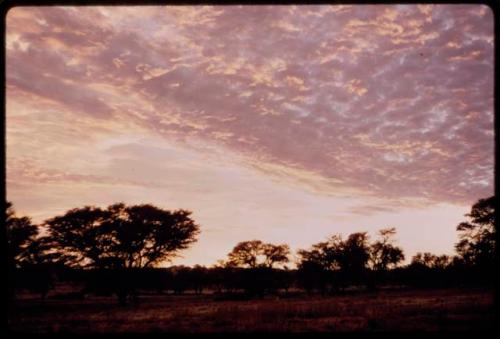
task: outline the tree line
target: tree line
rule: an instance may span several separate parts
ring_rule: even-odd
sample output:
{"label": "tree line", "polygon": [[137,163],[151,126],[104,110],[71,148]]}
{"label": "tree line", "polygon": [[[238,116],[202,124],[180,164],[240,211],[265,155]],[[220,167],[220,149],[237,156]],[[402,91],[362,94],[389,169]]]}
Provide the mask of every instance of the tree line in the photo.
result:
{"label": "tree line", "polygon": [[490,284],[495,263],[496,243],[496,229],[494,219],[495,196],[477,201],[466,216],[467,220],[457,225],[458,239],[455,256],[417,253],[408,265],[401,265],[405,258],[404,251],[394,240],[396,229],[392,227],[380,230],[376,239],[371,243],[367,232],[352,233],[345,240],[340,234],[335,234],[309,248],[297,250],[297,269],[288,269],[291,253],[288,244],[270,244],[258,240],[244,241],[236,244],[226,259],[209,268],[198,265],[194,267],[176,266],[168,268],[157,268],[158,264],[172,258],[195,242],[201,228],[191,217],[192,212],[185,210],[165,210],[149,204],[127,206],[121,203],[111,205],[104,209],[90,206],[68,210],[64,215],[48,219],[39,225],[34,225],[29,217],[18,217],[10,202],[6,202],[6,224],[9,297],[14,298],[17,290],[24,288],[39,292],[43,300],[56,281],[81,283],[84,287],[72,297],[83,297],[88,294],[116,295],[122,305],[137,298],[138,291],[183,293],[188,290],[198,293],[210,290],[220,294],[244,297],[261,297],[269,293],[279,293],[300,290],[310,293],[339,293],[358,288],[374,290],[384,285],[399,285],[423,287],[452,286],[463,284]]}

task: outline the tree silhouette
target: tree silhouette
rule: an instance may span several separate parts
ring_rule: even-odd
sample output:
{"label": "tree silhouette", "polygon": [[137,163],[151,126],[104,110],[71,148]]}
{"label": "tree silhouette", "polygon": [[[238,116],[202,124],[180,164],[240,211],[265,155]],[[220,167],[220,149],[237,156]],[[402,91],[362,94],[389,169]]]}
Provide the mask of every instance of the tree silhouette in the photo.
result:
{"label": "tree silhouette", "polygon": [[[161,209],[149,204],[127,206],[121,202],[110,206],[106,209],[87,206],[80,209],[72,209],[62,216],[55,217],[44,222],[50,232],[49,239],[59,257],[60,261],[72,266],[78,266],[99,269],[96,274],[92,275],[87,285],[96,291],[103,290],[115,290],[121,304],[126,304],[128,296],[136,297],[137,269],[144,269],[175,256],[179,250],[185,249],[196,240],[196,236],[199,232],[199,227],[190,217],[191,212],[183,210],[170,211]],[[105,270],[114,269],[114,274]]]}
{"label": "tree silhouette", "polygon": [[128,206],[122,203],[109,206],[106,210],[87,206],[83,208],[70,210],[66,214],[48,220],[44,223],[48,227],[51,241],[66,261],[74,265],[101,268],[147,268],[174,256],[178,251],[186,248],[196,240],[196,236],[199,232],[199,227],[190,217],[191,212],[183,210],[170,211],[161,209],[149,204]]}
{"label": "tree silhouette", "polygon": [[16,288],[26,288],[33,292],[39,293],[42,300],[43,301],[53,284],[49,257],[45,254],[46,250],[46,244],[43,237],[37,237],[38,233],[38,227],[32,224],[30,217],[17,217],[11,202],[6,202],[6,224],[8,275],[9,301],[14,298]]}
{"label": "tree silhouette", "polygon": [[318,243],[313,245],[310,250],[299,250],[298,253],[300,260],[298,265],[299,269],[299,277],[302,281],[302,285],[315,286],[324,292],[329,285],[334,290],[352,284],[356,284],[364,280],[366,274],[367,264],[370,257],[370,248],[368,242],[368,237],[366,232],[357,232],[349,235],[346,240],[342,240],[341,235],[334,235],[329,237],[327,241]]}
{"label": "tree silhouette", "polygon": [[368,236],[366,232],[358,232],[350,235],[342,244],[342,249],[339,263],[344,277],[351,283],[360,283],[364,278],[368,261],[370,257],[370,250],[368,242]]}
{"label": "tree silhouette", "polygon": [[340,235],[332,235],[325,242],[321,242],[313,245],[310,250],[299,250],[298,254],[300,258],[299,266],[307,262],[310,263],[315,263],[319,267],[325,270],[335,270],[340,269],[340,262],[343,249],[343,243],[342,239]]}
{"label": "tree silhouette", "polygon": [[7,244],[7,255],[8,265],[10,269],[18,268],[28,260],[30,252],[29,250],[38,233],[38,228],[31,223],[31,219],[28,217],[17,217],[14,208],[12,207],[12,203],[7,201],[6,204],[6,217],[5,221]]}
{"label": "tree silhouette", "polygon": [[229,261],[232,265],[237,266],[243,267],[247,266],[251,268],[257,267],[258,256],[261,255],[263,242],[259,240],[253,240],[251,241],[246,241],[238,243],[228,255]]}
{"label": "tree silhouette", "polygon": [[325,242],[321,242],[313,245],[310,250],[299,250],[298,254],[300,258],[298,266],[299,270],[299,278],[302,284],[307,290],[318,289],[323,293],[330,287],[333,290],[337,290],[340,286],[345,286],[346,277],[342,269],[343,267],[345,271],[345,263],[349,260],[346,256],[345,247],[345,243],[342,239],[341,235],[332,235]]}
{"label": "tree silhouette", "polygon": [[444,255],[437,256],[434,261],[433,263],[433,267],[436,268],[441,269],[445,269],[452,263],[452,259],[450,256],[446,255],[442,254]]}
{"label": "tree silhouette", "polygon": [[47,241],[51,243],[53,250],[57,256],[56,260],[67,265],[72,267],[83,266],[98,268],[104,266],[105,258],[112,258],[111,247],[113,240],[112,231],[107,222],[111,214],[99,208],[88,206],[72,209],[66,212],[63,216],[59,216],[49,219],[44,222],[44,226],[48,228],[49,234]]}
{"label": "tree silhouette", "polygon": [[447,286],[458,283],[464,280],[468,280],[471,272],[457,271],[457,269],[461,266],[456,264],[458,257],[451,258],[449,255],[436,255],[429,252],[418,252],[412,257],[411,264],[407,266],[406,270],[409,275],[409,282],[420,287],[440,287]]}
{"label": "tree silhouette", "polygon": [[287,244],[277,245],[262,242],[258,240],[239,242],[228,255],[229,260],[226,264],[226,270],[232,270],[231,287],[244,290],[246,297],[263,297],[265,293],[276,292],[279,287],[279,282],[273,268],[273,264],[288,262],[289,248]]}
{"label": "tree silhouette", "polygon": [[459,234],[459,241],[455,247],[457,252],[466,264],[480,266],[484,267],[493,265],[495,250],[496,237],[495,218],[495,204],[496,198],[493,196],[486,199],[481,199],[472,206],[470,214],[466,214],[470,221],[460,223],[457,227]]}
{"label": "tree silhouette", "polygon": [[403,250],[399,247],[393,246],[393,237],[396,233],[396,229],[394,228],[389,228],[383,229],[379,231],[380,239],[375,242],[371,245],[370,258],[371,263],[374,270],[379,271],[385,271],[391,266],[395,267],[398,263],[404,260]]}
{"label": "tree silhouette", "polygon": [[371,280],[369,280],[370,285],[368,286],[372,289],[375,289],[377,284],[381,283],[386,279],[388,270],[390,268],[395,268],[400,261],[404,260],[404,255],[402,249],[393,245],[393,238],[397,230],[393,227],[380,230],[379,233],[380,239],[370,245],[370,262],[373,270],[371,273]]}
{"label": "tree silhouette", "polygon": [[246,241],[238,243],[228,255],[229,260],[228,264],[233,266],[254,268],[261,266],[272,268],[274,264],[281,263],[285,263],[289,261],[288,257],[290,253],[289,246],[285,244],[277,245],[265,243],[259,240],[253,240],[251,241]]}
{"label": "tree silhouette", "polygon": [[410,265],[426,267],[432,267],[432,264],[435,256],[429,252],[421,253],[422,252],[417,252],[412,258],[411,263]]}
{"label": "tree silhouette", "polygon": [[444,254],[439,256],[428,252],[423,253],[419,252],[413,256],[410,265],[442,270],[447,268],[454,263],[454,258]]}
{"label": "tree silhouette", "polygon": [[161,270],[155,267],[158,263],[171,258],[194,242],[199,232],[199,226],[190,218],[191,212],[183,210],[167,211],[148,204],[127,206],[121,203],[102,208],[87,206],[70,210],[63,215],[46,220],[43,225],[47,227],[48,235],[38,237],[38,226],[32,224],[29,217],[17,217],[11,203],[6,201],[6,225],[9,293],[23,288],[39,292],[43,299],[52,285],[53,277],[68,274],[78,276],[77,280],[85,286],[78,295],[83,296],[90,292],[105,295],[117,294],[121,303],[125,303],[128,296],[135,296],[138,289],[162,291],[166,289],[179,293],[191,289],[200,294],[208,288],[227,293],[230,297],[245,298],[262,297],[268,293],[276,293],[291,286],[299,286],[309,291],[333,292],[351,285],[366,283],[369,288],[382,282],[427,287],[441,287],[491,283],[490,274],[495,252],[494,197],[480,200],[472,206],[468,221],[458,225],[460,241],[455,245],[459,256],[436,255],[428,252],[415,254],[410,265],[397,267],[404,258],[403,250],[394,244],[395,228],[380,229],[378,239],[371,244],[366,232],[352,233],[344,240],[341,235],[332,235],[324,241],[313,245],[307,250],[299,250],[298,270],[278,269],[289,260],[290,250],[287,244],[276,245],[256,240],[239,242],[228,255],[228,262],[220,261],[214,268],[177,266]]}
{"label": "tree silhouette", "polygon": [[262,248],[262,252],[265,257],[264,265],[268,267],[273,267],[274,264],[285,263],[289,262],[289,258],[290,252],[289,246],[286,244],[277,245],[271,244],[264,244]]}

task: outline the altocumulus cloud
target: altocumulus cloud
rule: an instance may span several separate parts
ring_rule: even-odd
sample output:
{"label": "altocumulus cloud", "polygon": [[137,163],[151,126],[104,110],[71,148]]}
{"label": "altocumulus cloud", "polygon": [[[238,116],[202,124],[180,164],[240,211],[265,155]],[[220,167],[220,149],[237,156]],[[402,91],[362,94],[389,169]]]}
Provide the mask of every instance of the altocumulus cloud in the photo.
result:
{"label": "altocumulus cloud", "polygon": [[[105,181],[108,177],[82,172],[85,164],[73,163],[73,173],[51,171],[40,155],[53,153],[55,144],[76,143],[60,147],[62,153],[89,146],[100,135],[131,130],[154,134],[179,143],[188,143],[193,140],[216,144],[241,156],[245,165],[284,180],[292,178],[325,193],[343,186],[373,196],[390,199],[406,198],[466,204],[493,193],[493,18],[490,9],[480,5],[324,6],[119,7],[18,7],[9,11],[7,18],[7,103],[8,169],[9,179],[32,176],[45,181]],[[41,129],[47,133],[37,141],[28,141],[29,134]],[[33,122],[27,106],[43,109]],[[152,183],[128,180],[128,184],[148,186]],[[106,162],[95,154],[97,163]],[[322,185],[313,185],[320,177]]]}

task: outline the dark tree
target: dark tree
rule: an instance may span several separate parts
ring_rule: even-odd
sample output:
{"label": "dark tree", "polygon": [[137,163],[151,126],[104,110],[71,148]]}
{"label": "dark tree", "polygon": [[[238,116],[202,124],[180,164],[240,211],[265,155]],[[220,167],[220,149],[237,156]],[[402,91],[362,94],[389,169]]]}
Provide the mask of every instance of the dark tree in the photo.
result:
{"label": "dark tree", "polygon": [[171,280],[169,284],[170,289],[176,294],[181,294],[185,291],[191,287],[192,280],[190,274],[191,269],[187,266],[179,265],[180,266],[175,266],[168,268],[171,273]]}
{"label": "dark tree", "polygon": [[285,263],[289,262],[289,258],[290,252],[289,246],[285,244],[278,245],[270,244],[264,244],[262,248],[262,253],[265,257],[264,265],[268,267],[272,268],[274,264]]}
{"label": "dark tree", "polygon": [[238,289],[244,289],[246,297],[262,297],[267,293],[276,293],[279,287],[273,265],[275,264],[288,262],[289,248],[287,244],[277,245],[262,242],[258,240],[239,242],[228,255],[228,261],[225,266],[228,270],[233,269],[234,280],[231,285]]}
{"label": "dark tree", "polygon": [[383,283],[387,278],[388,274],[388,270],[396,267],[398,263],[404,260],[403,250],[393,244],[393,237],[396,232],[396,228],[387,228],[379,231],[380,239],[371,244],[370,249],[370,262],[372,269],[368,281],[370,289],[375,289],[377,285]]}
{"label": "dark tree", "polygon": [[190,217],[191,212],[183,210],[170,211],[161,209],[149,204],[128,206],[121,203],[109,206],[106,210],[94,207],[86,207],[79,209],[72,209],[64,215],[47,220],[45,224],[48,228],[52,242],[59,252],[73,265],[101,268],[146,268],[173,257],[180,250],[185,249],[195,241],[199,231],[199,227]]}
{"label": "dark tree", "polygon": [[370,250],[368,242],[368,236],[366,232],[358,232],[350,235],[342,244],[342,249],[339,262],[342,274],[349,283],[353,284],[357,284],[364,280],[368,261],[370,257]]}
{"label": "dark tree", "polygon": [[299,250],[298,253],[300,260],[299,266],[305,262],[314,263],[326,270],[336,270],[340,269],[340,262],[343,249],[343,243],[342,239],[340,235],[333,235],[328,238],[327,241],[318,243],[313,245],[310,250]]}
{"label": "dark tree", "polygon": [[15,212],[10,202],[6,202],[6,227],[7,249],[9,297],[10,299],[14,298],[16,289],[26,289],[39,294],[42,301],[44,300],[48,292],[53,286],[53,281],[50,263],[50,257],[46,254],[47,250],[47,245],[43,237],[37,237],[38,233],[38,227],[32,224],[30,217],[17,217]]}
{"label": "dark tree", "polygon": [[37,226],[33,225],[29,217],[17,217],[15,211],[12,206],[12,203],[6,201],[6,221],[5,225],[6,229],[7,249],[7,256],[9,269],[18,268],[29,259],[30,249],[33,250],[32,243],[34,242],[38,232]]}
{"label": "dark tree", "polygon": [[459,283],[462,281],[467,280],[471,272],[465,273],[467,272],[461,270],[460,260],[456,257],[452,258],[447,255],[436,255],[429,252],[419,252],[412,257],[411,264],[407,266],[406,270],[408,275],[409,283],[421,287],[444,287]]}
{"label": "dark tree", "polygon": [[423,252],[425,253],[417,252],[412,258],[411,264],[410,265],[416,266],[420,266],[428,268],[433,268],[442,266],[444,261],[448,261],[448,256],[444,255],[440,257],[429,252]]}
{"label": "dark tree", "polygon": [[148,268],[175,256],[178,251],[186,248],[195,241],[200,228],[190,217],[191,212],[183,210],[170,211],[161,209],[148,204],[128,206],[121,203],[109,206],[106,210],[89,206],[79,209],[72,209],[64,215],[50,219],[45,222],[50,234],[50,240],[61,261],[72,266],[94,268],[99,270],[91,278],[88,285],[99,290],[113,290],[117,295],[121,304],[125,304],[128,296],[133,296],[136,301],[137,269]]}
{"label": "dark tree", "polygon": [[110,213],[99,208],[87,206],[82,208],[76,208],[68,211],[62,216],[58,216],[45,221],[44,226],[48,227],[49,235],[46,241],[51,243],[58,261],[72,267],[88,267],[99,268],[103,267],[106,259],[113,258],[114,253],[110,252],[114,241],[112,231],[109,226]]}
{"label": "dark tree", "polygon": [[303,288],[310,292],[315,289],[323,293],[327,291],[328,287],[335,290],[343,283],[337,273],[340,271],[343,248],[343,242],[340,235],[333,235],[327,239],[327,241],[318,243],[313,245],[310,250],[299,250],[298,276],[299,282]]}
{"label": "dark tree", "polygon": [[442,254],[444,255],[437,256],[434,258],[433,263],[433,267],[437,269],[443,270],[447,268],[452,262],[452,258],[450,256],[446,255]]}
{"label": "dark tree", "polygon": [[456,245],[456,250],[459,255],[464,261],[468,265],[485,267],[489,267],[493,265],[495,250],[496,237],[495,218],[495,204],[496,198],[493,196],[486,199],[481,199],[473,205],[470,213],[465,215],[470,219],[468,221],[460,223],[457,227],[459,234],[459,241]]}
{"label": "dark tree", "polygon": [[238,243],[228,255],[228,264],[231,266],[255,268],[260,266],[272,268],[274,264],[285,263],[289,261],[288,257],[290,253],[289,246],[285,244],[277,245],[263,242],[259,240],[253,240],[251,241],[246,241]]}
{"label": "dark tree", "polygon": [[396,267],[398,263],[404,260],[403,250],[399,247],[394,246],[392,237],[396,234],[396,228],[387,228],[379,231],[380,239],[375,242],[371,245],[370,259],[373,269],[377,271],[385,271],[392,266],[392,268]]}
{"label": "dark tree", "polygon": [[246,266],[253,268],[257,267],[258,260],[258,256],[261,255],[263,243],[259,240],[253,240],[251,241],[246,241],[238,243],[228,255],[229,263],[235,266],[245,267]]}
{"label": "dark tree", "polygon": [[208,269],[205,267],[200,265],[196,265],[191,269],[190,273],[190,277],[192,288],[194,289],[195,293],[200,294],[202,293],[204,289],[208,287]]}

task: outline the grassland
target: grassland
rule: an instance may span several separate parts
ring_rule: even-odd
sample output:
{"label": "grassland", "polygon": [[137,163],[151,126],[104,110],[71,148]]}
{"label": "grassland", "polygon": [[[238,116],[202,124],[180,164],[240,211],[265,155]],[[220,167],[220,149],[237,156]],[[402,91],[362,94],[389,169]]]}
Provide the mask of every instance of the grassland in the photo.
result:
{"label": "grassland", "polygon": [[37,299],[18,299],[8,316],[8,323],[11,331],[44,333],[63,332],[87,333],[92,332],[187,332],[307,332],[358,331],[443,331],[490,330],[494,328],[493,292],[476,289],[451,289],[447,290],[414,290],[382,291],[371,293],[364,292],[353,295],[333,296],[314,296],[298,295],[285,298],[267,297],[263,299],[243,301],[217,300],[212,295],[171,295],[141,296],[138,304],[120,307],[114,298],[102,297],[92,297],[82,300],[63,300],[47,299],[43,304]]}

